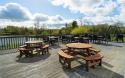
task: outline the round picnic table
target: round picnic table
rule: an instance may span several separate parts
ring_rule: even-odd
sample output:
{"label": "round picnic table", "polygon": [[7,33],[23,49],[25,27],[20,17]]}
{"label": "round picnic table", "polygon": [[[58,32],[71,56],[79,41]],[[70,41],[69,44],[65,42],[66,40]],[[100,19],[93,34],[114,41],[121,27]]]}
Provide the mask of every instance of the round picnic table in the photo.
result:
{"label": "round picnic table", "polygon": [[32,56],[33,54],[34,49],[36,52],[39,48],[40,50],[40,48],[42,45],[43,41],[39,40],[32,40],[34,41],[29,41],[25,42],[26,46],[27,49],[31,49],[32,50],[31,52]]}
{"label": "round picnic table", "polygon": [[43,41],[39,40],[32,40],[34,41],[29,41],[25,42],[26,46],[29,48],[37,48],[42,45]]}
{"label": "round picnic table", "polygon": [[89,44],[85,43],[70,43],[65,46],[68,47],[68,49],[72,52],[74,53],[72,54],[77,54],[84,55],[82,54],[87,53],[87,55],[90,55],[89,48],[93,47]]}
{"label": "round picnic table", "polygon": [[70,43],[65,45],[69,48],[80,49],[87,49],[93,47],[89,44],[83,43]]}

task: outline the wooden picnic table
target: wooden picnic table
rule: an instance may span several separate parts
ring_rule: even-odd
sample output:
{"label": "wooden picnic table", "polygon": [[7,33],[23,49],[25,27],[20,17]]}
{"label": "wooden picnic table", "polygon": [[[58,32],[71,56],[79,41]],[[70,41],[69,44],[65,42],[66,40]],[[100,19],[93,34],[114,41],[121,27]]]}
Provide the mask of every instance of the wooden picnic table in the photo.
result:
{"label": "wooden picnic table", "polygon": [[[96,52],[98,53],[91,52],[90,49],[93,51],[97,51],[93,48],[92,49],[92,45],[84,43],[70,43],[65,46],[67,46],[69,50],[67,51],[64,50],[63,52],[63,48],[61,52],[58,52],[59,56],[59,61],[62,62],[62,61],[67,63],[69,69],[70,67],[71,69],[71,61],[73,61],[74,60],[76,55],[81,55],[77,57],[81,58],[85,60],[85,65],[86,71],[89,71],[89,68],[93,66],[93,67],[98,64],[99,65],[101,66],[102,62],[103,55],[100,54],[102,53]],[[74,51],[76,49],[83,49],[87,51],[78,51],[80,52]],[[95,54],[90,54],[93,53]],[[71,50],[72,49],[74,50]]]}
{"label": "wooden picnic table", "polygon": [[31,55],[32,54],[33,56],[33,50],[37,51],[39,48],[40,50],[40,48],[43,44],[42,45],[43,41],[39,40],[32,40],[34,41],[29,41],[25,42],[27,50],[28,49],[32,49]]}
{"label": "wooden picnic table", "polygon": [[35,40],[33,41],[28,41],[24,43],[27,44],[19,47],[21,48],[18,49],[20,53],[20,57],[22,57],[22,55],[29,56],[33,56],[34,52],[36,54],[41,54],[39,53],[45,54],[49,53],[49,45],[45,45],[41,44],[44,42],[39,40]]}
{"label": "wooden picnic table", "polygon": [[83,43],[70,43],[65,45],[69,48],[80,49],[87,49],[93,47],[89,44]]}
{"label": "wooden picnic table", "polygon": [[69,50],[73,52],[73,54],[77,54],[84,55],[84,53],[88,53],[87,54],[89,57],[91,55],[89,51],[89,48],[93,47],[89,44],[85,43],[68,43],[70,44],[66,44],[66,48],[67,46]]}
{"label": "wooden picnic table", "polygon": [[29,48],[36,48],[42,45],[43,41],[39,40],[32,40],[34,41],[29,41],[25,42],[26,46]]}

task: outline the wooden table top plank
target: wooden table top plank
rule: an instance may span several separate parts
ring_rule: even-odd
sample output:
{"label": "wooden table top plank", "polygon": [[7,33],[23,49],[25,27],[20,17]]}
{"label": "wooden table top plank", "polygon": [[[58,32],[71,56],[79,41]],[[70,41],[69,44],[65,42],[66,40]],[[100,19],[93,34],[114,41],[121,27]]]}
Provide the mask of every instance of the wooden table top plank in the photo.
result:
{"label": "wooden table top plank", "polygon": [[65,45],[70,48],[72,48],[83,49],[87,48],[91,48],[92,46],[92,45],[84,43],[70,43]]}
{"label": "wooden table top plank", "polygon": [[42,43],[44,41],[38,40],[33,40],[35,41],[30,41],[24,42],[27,44],[33,44]]}

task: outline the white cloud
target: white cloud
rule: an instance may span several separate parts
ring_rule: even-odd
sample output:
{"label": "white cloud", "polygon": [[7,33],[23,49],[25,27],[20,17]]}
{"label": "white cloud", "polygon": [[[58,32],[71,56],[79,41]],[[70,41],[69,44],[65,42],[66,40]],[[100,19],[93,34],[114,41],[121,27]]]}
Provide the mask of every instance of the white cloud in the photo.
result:
{"label": "white cloud", "polygon": [[[95,14],[95,15],[99,16],[97,15],[101,15],[105,16],[112,12],[117,6],[118,5],[114,2],[110,1],[106,3],[102,3],[97,7],[96,7],[94,12]],[[100,6],[101,6],[101,7],[100,8]]]}
{"label": "white cloud", "polygon": [[64,19],[62,16],[58,15],[50,17],[51,20],[56,22],[61,21],[65,20]]}
{"label": "white cloud", "polygon": [[49,20],[49,16],[41,13],[36,13],[35,15],[34,13],[33,20],[45,21]]}
{"label": "white cloud", "polygon": [[0,18],[3,19],[9,19],[14,21],[18,21],[27,20],[31,19],[31,15],[32,15],[28,9],[16,3],[7,3],[6,5],[2,6],[0,6]]}
{"label": "white cloud", "polygon": [[[88,16],[101,14],[102,15],[106,15],[112,11],[116,6],[116,3],[111,0],[106,0],[108,1],[102,0],[51,0],[52,4],[56,6],[62,5],[63,7],[68,8],[73,12],[79,12],[84,14]],[[104,7],[99,7],[102,6]]]}
{"label": "white cloud", "polygon": [[34,15],[33,21],[34,20],[35,21],[39,21],[39,22],[41,25],[46,24],[52,26],[53,25],[54,26],[55,24],[56,28],[58,24],[59,26],[65,24],[66,23],[66,19],[63,19],[65,18],[59,15],[53,16],[49,16],[45,14],[41,13],[37,13],[35,14]]}
{"label": "white cloud", "polygon": [[65,18],[60,15],[50,16],[46,14],[41,13],[37,13],[33,14],[26,8],[17,3],[8,3],[2,6],[0,6],[0,18],[1,26],[13,25],[18,26],[33,26],[36,21],[39,21],[40,22],[40,26],[42,26],[44,24],[51,25],[52,27],[52,25],[59,28],[67,22],[69,21],[65,19]]}
{"label": "white cloud", "polygon": [[[68,8],[71,12],[75,12],[73,13],[79,12],[85,15],[85,17],[83,17],[83,22],[86,24],[91,23],[95,24],[104,23],[112,24],[110,23],[123,22],[124,24],[125,20],[125,0],[115,0],[117,1],[111,0],[50,0],[53,5],[58,6],[63,6],[64,8]],[[116,8],[119,8],[119,11],[116,10]],[[113,12],[114,14],[115,15],[111,14],[113,15],[109,15]]]}
{"label": "white cloud", "polygon": [[121,22],[125,23],[125,6],[122,6],[121,9],[120,14],[116,16],[117,20]]}
{"label": "white cloud", "polygon": [[53,4],[59,6],[57,5],[62,5],[63,3],[63,1],[61,0],[53,0],[52,4],[53,2]]}
{"label": "white cloud", "polygon": [[117,0],[119,4],[124,4],[125,2],[125,0]]}
{"label": "white cloud", "polygon": [[123,6],[121,7],[120,16],[125,16],[125,6]]}
{"label": "white cloud", "polygon": [[[91,12],[93,3],[97,3],[100,1],[98,0],[92,0],[94,1],[90,0],[51,0],[53,5],[57,6],[61,5],[66,8],[67,7],[73,12],[77,12],[86,13]],[[90,7],[90,5],[91,5],[91,6]]]}
{"label": "white cloud", "polygon": [[[118,21],[125,22],[125,5],[123,5],[125,2],[125,0],[117,0],[117,2],[115,2],[112,0],[49,0],[51,1],[53,5],[58,6],[64,6],[62,7],[67,8],[71,10],[69,11],[76,12],[74,13],[79,12],[85,15],[83,18],[84,25],[85,24],[95,24],[104,23],[108,23],[110,24]],[[1,22],[1,23],[5,23],[5,25],[9,24],[27,26],[33,26],[35,21],[38,20],[40,21],[40,24],[41,26],[45,24],[48,25],[49,28],[59,28],[64,26],[66,22],[67,23],[72,22],[73,19],[66,19],[62,16],[60,15],[50,16],[46,14],[41,13],[37,13],[33,14],[26,8],[16,3],[8,3],[0,7],[0,19],[5,19],[5,22]],[[108,14],[110,14],[116,7],[120,7],[120,10],[118,14],[113,16],[109,16]],[[10,22],[7,22],[8,21]]]}

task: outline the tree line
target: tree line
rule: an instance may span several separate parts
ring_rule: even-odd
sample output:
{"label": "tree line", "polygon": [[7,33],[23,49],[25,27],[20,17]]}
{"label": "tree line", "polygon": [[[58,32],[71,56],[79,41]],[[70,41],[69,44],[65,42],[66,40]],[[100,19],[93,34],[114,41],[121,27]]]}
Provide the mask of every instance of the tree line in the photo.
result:
{"label": "tree line", "polygon": [[[0,29],[0,35],[57,35],[70,34],[74,35],[81,34],[89,33],[96,34],[102,34],[106,33],[110,25],[106,24],[91,25],[87,25],[79,26],[77,23],[77,21],[72,21],[74,22],[64,25],[66,26],[60,29],[50,29],[38,28],[28,27],[30,28],[25,27],[11,26],[10,25],[4,28]],[[121,27],[120,29],[123,34],[125,33],[125,29],[124,25],[123,27],[121,23],[120,25],[119,23],[120,27],[122,26],[122,29]],[[111,33],[113,30],[110,32]]]}

